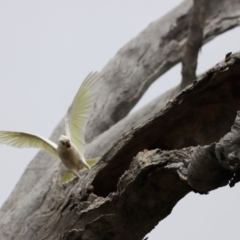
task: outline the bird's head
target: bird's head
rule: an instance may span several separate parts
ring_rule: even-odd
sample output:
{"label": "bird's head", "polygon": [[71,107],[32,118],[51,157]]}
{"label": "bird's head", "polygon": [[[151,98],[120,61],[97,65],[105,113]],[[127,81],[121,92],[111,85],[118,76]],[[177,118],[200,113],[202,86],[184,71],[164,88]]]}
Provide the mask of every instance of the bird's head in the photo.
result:
{"label": "bird's head", "polygon": [[70,137],[64,136],[66,135],[61,135],[58,141],[58,145],[61,147],[63,147],[70,148],[71,146],[71,142],[69,138]]}

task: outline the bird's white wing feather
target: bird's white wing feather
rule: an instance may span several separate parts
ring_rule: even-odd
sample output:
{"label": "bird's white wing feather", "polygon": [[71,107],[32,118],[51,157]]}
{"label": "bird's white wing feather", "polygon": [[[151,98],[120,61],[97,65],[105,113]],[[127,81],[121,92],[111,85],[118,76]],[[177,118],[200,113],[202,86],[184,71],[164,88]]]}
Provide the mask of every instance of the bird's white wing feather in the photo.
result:
{"label": "bird's white wing feather", "polygon": [[43,149],[47,151],[59,159],[58,155],[57,150],[57,145],[53,142],[45,138],[38,135],[33,134],[24,132],[3,131],[0,131],[0,143],[8,145],[19,148],[39,148]]}
{"label": "bird's white wing feather", "polygon": [[85,79],[78,91],[72,103],[68,109],[65,119],[65,128],[66,134],[77,147],[84,156],[84,147],[85,143],[84,138],[84,131],[89,117],[92,110],[95,98],[95,93],[97,89],[98,83],[100,82],[100,78],[99,73],[95,72],[89,74]]}

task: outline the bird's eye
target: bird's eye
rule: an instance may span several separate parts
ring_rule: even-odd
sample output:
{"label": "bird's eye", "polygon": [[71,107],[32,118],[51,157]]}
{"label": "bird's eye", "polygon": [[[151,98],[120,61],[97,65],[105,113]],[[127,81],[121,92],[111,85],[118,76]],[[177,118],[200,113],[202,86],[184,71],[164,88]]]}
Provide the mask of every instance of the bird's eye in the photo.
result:
{"label": "bird's eye", "polygon": [[61,145],[65,145],[65,142],[64,141],[60,142],[63,144]]}

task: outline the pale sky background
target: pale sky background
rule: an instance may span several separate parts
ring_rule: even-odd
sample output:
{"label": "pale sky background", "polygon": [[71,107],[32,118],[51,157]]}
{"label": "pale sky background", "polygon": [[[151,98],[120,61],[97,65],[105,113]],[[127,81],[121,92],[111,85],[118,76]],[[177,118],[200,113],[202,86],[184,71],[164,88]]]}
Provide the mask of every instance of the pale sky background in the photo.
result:
{"label": "pale sky background", "polygon": [[[160,1],[133,0],[129,1],[111,0],[80,0],[76,1],[50,0],[9,1],[0,0],[0,109],[1,113],[0,124],[0,129],[32,132],[48,137],[65,113],[83,79],[90,71],[101,70],[122,46],[134,37],[150,23],[160,17],[179,4],[182,0]],[[234,188],[224,187],[205,196],[192,193],[179,202],[170,215],[157,226],[149,235],[150,240],[162,239],[167,240],[183,239],[188,240],[214,240],[239,239],[239,220],[240,184]],[[38,151],[30,149],[21,150],[6,146],[0,145],[0,161],[1,165],[0,186],[0,207],[8,197],[27,165]],[[236,28],[219,37],[202,48],[197,72],[201,73],[222,60],[227,52],[240,50],[240,28]],[[180,80],[181,65],[179,64],[153,84],[134,109],[135,110],[144,105],[159,94],[176,85]]]}

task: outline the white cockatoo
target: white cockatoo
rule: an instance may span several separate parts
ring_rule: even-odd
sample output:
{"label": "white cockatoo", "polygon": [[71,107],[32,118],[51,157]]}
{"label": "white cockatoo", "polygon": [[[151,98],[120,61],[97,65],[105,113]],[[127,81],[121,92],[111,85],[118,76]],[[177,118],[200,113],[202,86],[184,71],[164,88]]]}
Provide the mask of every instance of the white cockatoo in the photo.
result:
{"label": "white cockatoo", "polygon": [[63,184],[68,182],[75,178],[75,176],[79,177],[79,173],[82,169],[86,168],[90,169],[90,166],[96,163],[97,159],[92,159],[86,160],[84,156],[84,147],[85,143],[84,138],[84,132],[86,124],[92,109],[98,84],[100,80],[99,74],[96,72],[94,73],[90,73],[85,79],[79,89],[72,103],[68,109],[65,119],[65,131],[66,135],[61,135],[57,144],[46,138],[35,134],[24,132],[4,131],[0,131],[0,143],[9,145],[20,148],[40,148],[46,150],[57,158],[60,158],[63,164],[69,169],[63,177],[60,183]]}

